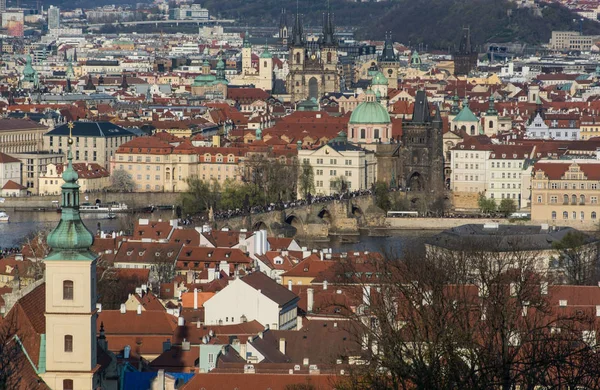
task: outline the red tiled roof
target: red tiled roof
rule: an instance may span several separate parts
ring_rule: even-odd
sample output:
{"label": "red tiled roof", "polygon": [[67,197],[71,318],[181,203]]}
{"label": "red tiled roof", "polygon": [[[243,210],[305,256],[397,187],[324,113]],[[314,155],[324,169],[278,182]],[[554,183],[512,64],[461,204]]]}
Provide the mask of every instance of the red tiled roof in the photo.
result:
{"label": "red tiled roof", "polygon": [[258,373],[250,375],[242,373],[210,373],[206,374],[197,374],[187,383],[180,390],[196,390],[202,388],[206,390],[285,390],[299,386],[306,385],[317,390],[332,390],[336,388],[335,377],[329,375],[275,374],[260,374]]}
{"label": "red tiled roof", "polygon": [[18,159],[6,154],[0,152],[0,164],[9,163],[19,163],[22,162]]}
{"label": "red tiled roof", "polygon": [[7,190],[25,190],[28,188],[11,180],[8,180],[2,188],[2,189]]}

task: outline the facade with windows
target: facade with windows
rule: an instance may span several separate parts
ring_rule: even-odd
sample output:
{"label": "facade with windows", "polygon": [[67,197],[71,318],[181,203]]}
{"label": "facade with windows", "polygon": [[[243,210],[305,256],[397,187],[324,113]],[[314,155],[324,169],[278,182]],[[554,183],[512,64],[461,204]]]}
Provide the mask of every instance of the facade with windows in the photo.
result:
{"label": "facade with windows", "polygon": [[110,171],[123,170],[128,173],[135,184],[137,192],[178,192],[187,191],[187,178],[198,177],[199,157],[195,147],[188,141],[184,141],[175,146],[157,137],[138,137],[120,146],[116,151],[110,163]]}
{"label": "facade with windows", "polygon": [[548,160],[542,160],[534,165],[533,170],[531,197],[531,210],[532,220],[547,223],[583,227],[596,225],[600,214],[600,207],[598,201],[600,197],[600,162],[593,160],[574,160],[570,161],[558,160],[554,161]]}
{"label": "facade with windows", "polygon": [[498,205],[503,199],[508,198],[514,200],[517,207],[521,207],[522,191],[522,176],[526,167],[526,162],[529,157],[532,150],[531,146],[509,145],[493,145],[486,161],[486,189],[485,194],[487,198],[494,199]]}
{"label": "facade with windows", "polygon": [[[345,133],[341,132],[339,136],[317,149],[311,150],[302,149],[298,151],[298,161],[300,165],[307,161],[313,169],[315,189],[315,193],[319,195],[330,195],[346,191],[369,189],[376,180],[377,176],[377,161],[374,152],[363,149],[348,142]],[[340,182],[344,181],[344,188],[340,189]],[[302,197],[302,193],[298,190],[298,196]]]}
{"label": "facade with windows", "polygon": [[539,112],[527,127],[526,130],[526,136],[530,139],[549,139],[569,141],[570,140],[579,140],[581,135],[580,125],[578,120],[570,116],[566,117],[562,115],[546,115],[545,120]]}
{"label": "facade with windows", "polygon": [[43,138],[44,150],[51,151],[52,153],[65,154],[67,149],[67,141],[71,132],[73,141],[73,163],[94,162],[108,169],[112,157],[120,146],[134,138],[135,134],[121,127],[108,122],[73,122],[73,128],[69,130],[69,124],[63,124],[46,133]]}
{"label": "facade with windows", "polygon": [[480,193],[484,193],[486,189],[486,167],[491,151],[488,145],[476,145],[465,143],[459,143],[452,151],[452,166],[451,189],[455,192]]}

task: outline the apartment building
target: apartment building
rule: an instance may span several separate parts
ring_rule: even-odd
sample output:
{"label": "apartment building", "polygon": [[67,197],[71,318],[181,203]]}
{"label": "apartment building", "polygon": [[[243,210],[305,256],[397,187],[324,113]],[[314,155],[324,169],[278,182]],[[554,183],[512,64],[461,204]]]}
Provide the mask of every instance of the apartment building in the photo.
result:
{"label": "apartment building", "polygon": [[182,192],[188,190],[187,179],[193,177],[198,177],[199,157],[196,149],[189,140],[173,145],[156,137],[138,137],[119,146],[110,164],[110,171],[121,169],[127,172],[135,183],[137,192]]}
{"label": "apartment building", "polygon": [[[340,135],[332,140],[327,144],[316,149],[306,150],[298,150],[298,160],[301,165],[306,160],[313,168],[316,194],[323,195],[329,195],[337,193],[336,180],[343,176],[347,190],[352,191],[370,188],[376,180],[377,174],[377,161],[374,153],[349,143],[345,132],[340,132]],[[298,190],[298,197],[303,196]]]}
{"label": "apartment building", "polygon": [[582,35],[576,31],[552,31],[551,40],[550,38],[549,46],[551,50],[568,50],[589,51],[598,39],[598,36],[590,36]]}
{"label": "apartment building", "polygon": [[43,135],[48,131],[47,127],[29,119],[0,119],[0,152],[10,154],[35,152],[42,149],[43,141]]}
{"label": "apartment building", "polygon": [[600,210],[598,202],[600,195],[600,161],[591,160],[541,160],[533,165],[531,215],[532,220],[545,223],[584,227],[593,226],[597,223]]}
{"label": "apartment building", "polygon": [[[110,186],[110,175],[108,170],[96,163],[74,163],[73,168],[77,173],[79,178],[78,183],[80,187],[80,192],[84,193],[89,192],[95,192],[100,191]],[[46,195],[57,195],[61,193],[61,187],[64,182],[62,175],[65,165],[48,164],[45,172],[39,175],[39,194]]]}
{"label": "apartment building", "polygon": [[199,156],[198,177],[203,180],[215,180],[222,185],[227,179],[236,180],[242,179],[240,164],[243,162],[245,153],[243,149],[231,147],[198,147],[196,150]]}
{"label": "apartment building", "polygon": [[521,204],[522,194],[522,178],[527,159],[530,158],[533,147],[521,145],[492,145],[486,163],[486,197],[494,200],[499,204],[501,200],[506,198],[513,199],[519,208]]}
{"label": "apartment building", "polygon": [[452,175],[450,187],[454,192],[471,193],[485,193],[486,187],[486,165],[489,159],[491,152],[490,145],[486,144],[483,145],[476,142],[474,138],[470,138],[459,144],[451,150],[452,156]]}

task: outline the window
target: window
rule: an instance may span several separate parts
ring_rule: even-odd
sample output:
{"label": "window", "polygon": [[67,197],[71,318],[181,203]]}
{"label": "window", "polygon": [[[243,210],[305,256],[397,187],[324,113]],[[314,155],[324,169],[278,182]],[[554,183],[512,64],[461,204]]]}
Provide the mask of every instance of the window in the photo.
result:
{"label": "window", "polygon": [[556,204],[558,200],[558,197],[556,196],[551,196],[550,199],[550,203]]}
{"label": "window", "polygon": [[537,203],[542,203],[542,197],[543,196],[539,195],[537,197]]}
{"label": "window", "polygon": [[582,210],[580,213],[580,218],[583,222],[584,218],[584,213]]}
{"label": "window", "polygon": [[596,212],[592,212],[591,215],[591,219],[595,220],[596,218]]}
{"label": "window", "polygon": [[552,220],[556,220],[556,215],[557,217],[556,212],[556,211],[552,211]]}
{"label": "window", "polygon": [[585,197],[584,195],[580,195],[580,204],[585,204]]}
{"label": "window", "polygon": [[576,211],[573,211],[572,214],[572,218],[573,220],[577,219],[577,215]]}
{"label": "window", "polygon": [[330,170],[330,176],[336,176],[337,172],[336,174],[336,170]]}
{"label": "window", "polygon": [[73,352],[73,336],[71,335],[65,335],[64,338],[64,352]]}
{"label": "window", "polygon": [[563,219],[567,220],[568,218],[568,213],[569,212],[565,211],[563,213]]}
{"label": "window", "polygon": [[360,131],[361,137],[359,138],[364,139],[366,138],[366,131],[365,129],[361,129]]}
{"label": "window", "polygon": [[64,282],[63,280],[63,300],[73,300],[73,281],[69,280],[65,280]]}
{"label": "window", "polygon": [[64,379],[63,382],[63,390],[74,390],[73,380],[69,379]]}

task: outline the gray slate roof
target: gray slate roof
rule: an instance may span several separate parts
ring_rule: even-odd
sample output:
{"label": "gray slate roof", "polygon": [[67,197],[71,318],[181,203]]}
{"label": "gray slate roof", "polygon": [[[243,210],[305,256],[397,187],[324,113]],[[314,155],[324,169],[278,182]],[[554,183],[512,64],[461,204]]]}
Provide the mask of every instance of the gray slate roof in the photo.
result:
{"label": "gray slate roof", "polygon": [[[74,123],[74,127],[72,130],[72,135],[82,137],[109,137],[134,136],[134,133],[122,127],[109,122],[84,122],[78,121]],[[67,124],[63,124],[46,133],[46,135],[53,136],[69,136],[70,131]]]}
{"label": "gray slate roof", "polygon": [[[496,228],[489,227],[479,224],[467,224],[443,231],[425,242],[429,245],[451,250],[487,250],[491,251],[532,250],[549,250],[553,248],[553,243],[560,241],[570,232],[574,233],[579,231],[570,227],[550,227],[546,229],[539,225],[500,225]],[[588,244],[599,241],[596,238],[586,235],[586,243]]]}
{"label": "gray slate roof", "polygon": [[254,272],[242,278],[242,281],[246,283],[255,289],[260,290],[263,295],[282,306],[283,306],[295,300],[299,300],[299,297],[294,293],[278,283],[263,273],[261,272]]}

